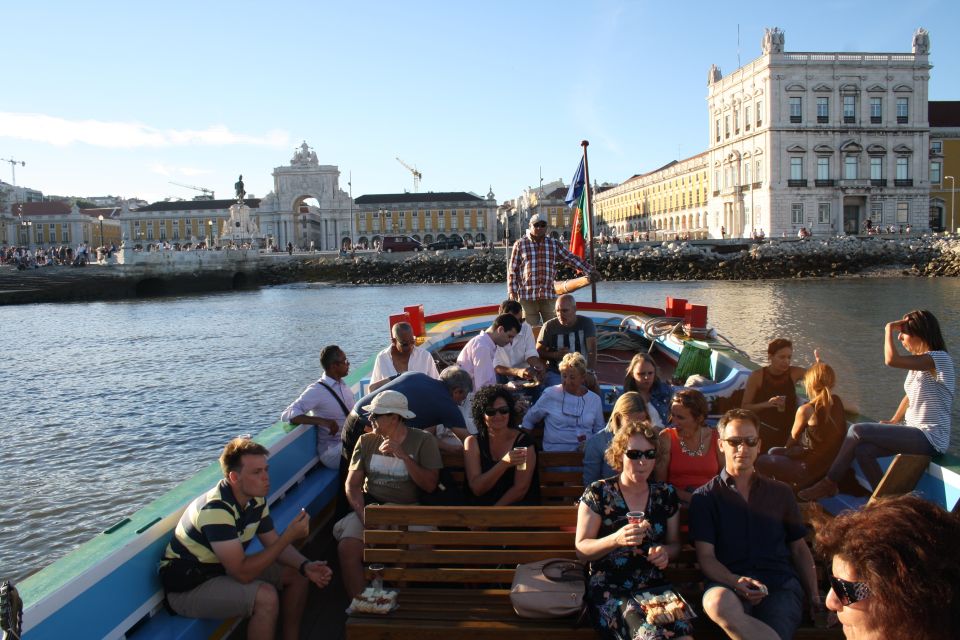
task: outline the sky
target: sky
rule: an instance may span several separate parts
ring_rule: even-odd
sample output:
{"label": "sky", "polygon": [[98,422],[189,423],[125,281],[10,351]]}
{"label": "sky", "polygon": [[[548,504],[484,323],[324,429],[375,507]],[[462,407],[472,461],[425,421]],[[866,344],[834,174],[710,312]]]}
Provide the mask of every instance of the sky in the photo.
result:
{"label": "sky", "polygon": [[[960,2],[942,0],[779,3],[746,1],[726,6],[703,2],[485,0],[481,2],[286,2],[74,2],[0,0],[4,37],[0,85],[0,160],[16,160],[16,183],[54,195],[189,199],[198,193],[170,181],[212,189],[219,198],[232,197],[234,181],[243,173],[247,193],[262,198],[272,189],[272,169],[288,164],[296,147],[306,140],[323,164],[339,166],[343,190],[352,174],[352,196],[413,190],[412,174],[397,162],[397,156],[423,173],[420,191],[493,191],[500,203],[543,181],[571,180],[581,154],[580,140],[588,140],[591,180],[617,182],[707,149],[706,77],[711,63],[726,73],[759,57],[764,27],[780,27],[785,33],[785,51],[910,52],[913,31],[920,25],[930,30],[932,70],[928,96],[933,100],[960,100]],[[11,183],[11,164],[0,162],[0,179]]]}

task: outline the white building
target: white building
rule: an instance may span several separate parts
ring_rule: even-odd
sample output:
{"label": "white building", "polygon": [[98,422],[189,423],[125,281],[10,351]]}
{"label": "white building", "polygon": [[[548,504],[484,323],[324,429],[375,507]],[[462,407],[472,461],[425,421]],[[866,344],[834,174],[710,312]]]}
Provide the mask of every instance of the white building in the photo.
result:
{"label": "white building", "polygon": [[874,224],[911,226],[918,231],[929,228],[928,122],[929,36],[922,28],[914,34],[912,53],[785,53],[783,31],[768,29],[762,41],[762,55],[724,78],[714,65],[708,76],[708,102],[710,122],[709,167],[711,182],[708,220],[711,237],[719,237],[722,226],[731,237],[744,237],[761,228],[768,236],[793,235],[803,226],[819,236],[858,232],[869,218]]}

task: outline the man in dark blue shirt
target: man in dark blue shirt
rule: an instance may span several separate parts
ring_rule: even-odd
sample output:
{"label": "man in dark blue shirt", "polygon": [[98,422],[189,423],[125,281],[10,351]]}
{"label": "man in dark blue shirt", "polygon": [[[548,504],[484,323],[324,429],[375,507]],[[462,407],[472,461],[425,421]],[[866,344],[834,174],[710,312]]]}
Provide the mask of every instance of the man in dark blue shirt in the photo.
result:
{"label": "man in dark blue shirt", "polygon": [[804,538],[806,531],[793,492],[787,484],[755,474],[754,465],[760,445],[757,415],[748,410],[734,409],[724,414],[718,426],[720,449],[725,457],[725,467],[718,476],[694,492],[690,507],[690,528],[699,563],[708,583],[703,599],[703,609],[731,638],[749,640],[790,640],[799,626],[806,601],[812,614],[821,608],[813,558]]}
{"label": "man in dark blue shirt", "polygon": [[417,416],[406,422],[407,427],[423,429],[442,424],[456,433],[462,440],[467,434],[464,416],[459,406],[473,389],[472,379],[468,373],[458,367],[446,367],[437,380],[418,372],[406,372],[358,400],[344,423],[341,435],[343,443],[342,456],[344,461],[350,461],[355,446],[368,424],[367,413],[362,408],[371,404],[374,398],[384,391],[389,390],[400,392],[408,399],[409,410]]}

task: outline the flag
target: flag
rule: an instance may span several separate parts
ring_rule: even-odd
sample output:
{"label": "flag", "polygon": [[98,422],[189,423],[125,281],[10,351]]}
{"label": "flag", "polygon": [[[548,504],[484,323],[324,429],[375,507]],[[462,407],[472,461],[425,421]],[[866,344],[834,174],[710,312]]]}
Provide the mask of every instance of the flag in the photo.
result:
{"label": "flag", "polygon": [[573,209],[572,229],[569,250],[582,259],[585,259],[585,246],[588,239],[589,227],[586,218],[586,200],[587,192],[585,188],[585,170],[584,161],[582,157],[578,168],[572,180],[565,199],[566,204]]}

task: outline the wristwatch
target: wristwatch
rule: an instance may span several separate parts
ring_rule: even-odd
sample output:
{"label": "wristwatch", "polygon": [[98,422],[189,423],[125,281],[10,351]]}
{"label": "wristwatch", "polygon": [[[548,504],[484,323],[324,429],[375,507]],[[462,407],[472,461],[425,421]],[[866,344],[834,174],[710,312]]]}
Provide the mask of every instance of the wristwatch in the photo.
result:
{"label": "wristwatch", "polygon": [[306,577],[306,574],[304,568],[306,565],[310,563],[310,559],[305,559],[300,565],[298,569],[298,571],[302,576]]}

